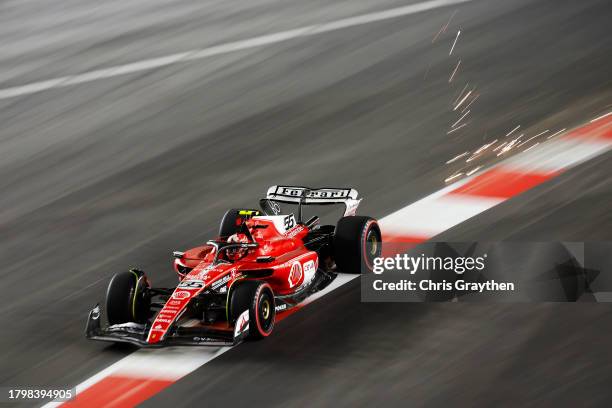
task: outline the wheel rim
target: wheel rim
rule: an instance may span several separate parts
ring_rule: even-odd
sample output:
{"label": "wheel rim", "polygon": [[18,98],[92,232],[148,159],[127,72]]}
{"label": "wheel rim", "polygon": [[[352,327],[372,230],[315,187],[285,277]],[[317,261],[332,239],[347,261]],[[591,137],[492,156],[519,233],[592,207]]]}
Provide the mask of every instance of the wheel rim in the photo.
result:
{"label": "wheel rim", "polygon": [[372,230],[369,231],[367,242],[368,240],[369,246],[369,253],[371,257],[372,257],[376,256],[378,249],[378,243],[376,235],[372,233]]}
{"label": "wheel rim", "polygon": [[262,316],[264,320],[269,318],[270,310],[270,305],[268,300],[267,299],[262,302]]}
{"label": "wheel rim", "polygon": [[266,333],[270,331],[274,322],[274,313],[273,306],[272,302],[268,293],[263,293],[260,298],[259,303],[258,312],[259,316],[259,320],[261,328]]}
{"label": "wheel rim", "polygon": [[380,240],[379,235],[374,228],[370,227],[366,233],[365,242],[365,255],[368,265],[372,263],[374,258],[380,255]]}

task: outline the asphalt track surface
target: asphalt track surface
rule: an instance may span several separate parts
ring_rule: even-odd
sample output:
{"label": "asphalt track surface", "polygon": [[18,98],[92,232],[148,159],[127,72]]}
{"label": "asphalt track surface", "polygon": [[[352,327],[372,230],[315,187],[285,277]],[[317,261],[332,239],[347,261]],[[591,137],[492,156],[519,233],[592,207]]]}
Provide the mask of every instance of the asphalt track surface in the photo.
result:
{"label": "asphalt track surface", "polygon": [[[221,215],[229,207],[252,206],[270,184],[352,185],[366,197],[361,213],[381,217],[440,188],[452,169],[444,163],[453,156],[491,140],[520,124],[525,131],[570,127],[609,110],[612,91],[609,25],[612,9],[607,1],[476,1],[183,64],[0,101],[0,280],[3,292],[0,308],[0,383],[4,385],[75,385],[133,350],[85,341],[82,334],[86,312],[102,296],[111,274],[136,264],[147,271],[156,285],[171,285],[170,250],[191,247],[214,235]],[[352,282],[282,322],[273,336],[264,342],[244,344],[209,363],[143,404],[147,406],[189,406],[205,399],[209,405],[373,405],[445,405],[451,399],[460,405],[570,404],[595,405],[609,403],[611,309],[605,304],[486,305],[482,304],[360,304],[358,282]],[[259,2],[246,5],[146,2],[108,2],[92,11],[80,2],[64,2],[49,9],[33,2],[0,4],[0,30],[10,45],[0,50],[0,84],[3,88],[303,26],[397,6],[400,2],[287,3]],[[536,239],[610,240],[611,165],[609,153],[445,233],[443,239]],[[446,134],[456,117],[449,108],[467,81],[477,86],[482,96],[473,106],[470,124],[452,136]],[[447,31],[432,43],[433,37],[456,11]],[[452,56],[448,55],[457,29],[462,31]],[[452,82],[448,80],[459,58],[462,64]]]}

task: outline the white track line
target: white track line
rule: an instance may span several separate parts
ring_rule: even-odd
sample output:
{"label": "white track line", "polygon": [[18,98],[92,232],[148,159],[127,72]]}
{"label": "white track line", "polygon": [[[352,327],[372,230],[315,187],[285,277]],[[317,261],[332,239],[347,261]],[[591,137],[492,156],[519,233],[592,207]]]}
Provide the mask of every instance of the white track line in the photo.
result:
{"label": "white track line", "polygon": [[431,0],[423,2],[342,19],[326,23],[306,26],[294,29],[213,46],[136,62],[92,71],[84,73],[29,83],[24,85],[0,89],[0,100],[31,94],[55,88],[59,88],[132,73],[159,68],[183,62],[197,60],[213,56],[249,49],[328,32],[409,15],[452,5],[469,2],[473,0]]}

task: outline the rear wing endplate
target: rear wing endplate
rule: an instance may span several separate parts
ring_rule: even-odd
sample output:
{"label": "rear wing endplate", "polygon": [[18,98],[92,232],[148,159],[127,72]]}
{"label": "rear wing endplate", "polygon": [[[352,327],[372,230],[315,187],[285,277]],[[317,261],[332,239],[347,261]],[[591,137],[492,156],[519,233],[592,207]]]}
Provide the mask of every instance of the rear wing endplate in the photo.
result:
{"label": "rear wing endplate", "polygon": [[361,200],[358,196],[358,192],[354,189],[350,188],[315,188],[296,186],[282,186],[276,185],[269,188],[266,195],[266,199],[284,203],[290,203],[310,205],[345,204],[345,209],[344,216],[355,215],[357,209]]}

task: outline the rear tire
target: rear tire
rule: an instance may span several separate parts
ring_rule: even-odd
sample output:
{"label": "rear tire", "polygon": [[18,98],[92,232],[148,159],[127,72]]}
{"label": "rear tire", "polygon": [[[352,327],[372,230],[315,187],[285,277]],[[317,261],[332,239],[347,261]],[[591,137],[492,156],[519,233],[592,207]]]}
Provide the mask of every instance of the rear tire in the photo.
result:
{"label": "rear tire", "polygon": [[131,322],[143,323],[149,318],[150,304],[150,297],[148,292],[149,286],[144,273],[133,271],[119,272],[113,276],[108,286],[106,298],[106,308],[108,320],[110,325]]}
{"label": "rear tire", "polygon": [[381,253],[382,244],[381,239],[381,232],[376,220],[370,217],[364,216],[348,216],[340,219],[337,224],[334,236],[334,255],[336,266],[340,272],[360,274],[363,271],[372,271],[374,258],[379,257]]}
{"label": "rear tire", "polygon": [[229,313],[232,323],[247,309],[249,312],[249,339],[260,339],[269,336],[273,331],[275,320],[275,304],[273,291],[268,283],[261,281],[243,281],[235,284],[231,289],[229,304]]}

